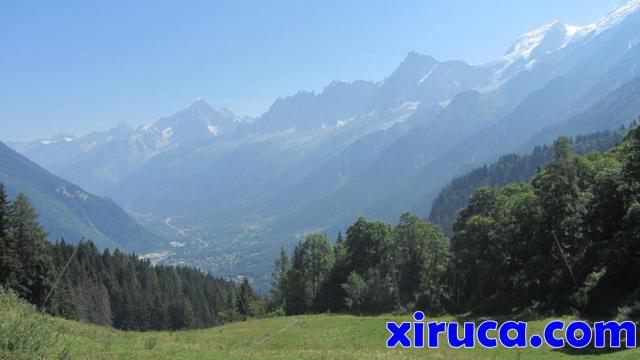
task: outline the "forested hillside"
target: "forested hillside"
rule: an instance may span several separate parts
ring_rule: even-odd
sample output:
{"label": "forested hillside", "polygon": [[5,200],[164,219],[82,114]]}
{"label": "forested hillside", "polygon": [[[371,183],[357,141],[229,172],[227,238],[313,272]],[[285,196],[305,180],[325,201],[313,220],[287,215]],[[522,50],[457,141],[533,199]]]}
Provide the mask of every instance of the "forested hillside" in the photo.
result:
{"label": "forested hillside", "polygon": [[[482,186],[499,187],[512,183],[528,181],[535,173],[552,161],[553,157],[553,148],[544,144],[535,148],[532,153],[527,155],[511,154],[501,157],[497,162],[474,169],[468,173],[455,179],[440,191],[433,203],[429,217],[430,221],[441,226],[445,233],[451,234],[452,227],[459,210],[465,206],[474,190]],[[573,152],[577,154],[586,154],[593,151],[605,152],[621,142],[626,131],[623,127],[617,131],[609,131],[599,132],[588,135],[576,136],[571,145]]]}
{"label": "forested hillside", "polygon": [[112,253],[107,249],[101,252],[90,242],[83,242],[77,245],[67,244],[63,241],[53,244],[46,241],[46,235],[37,220],[37,216],[24,195],[18,195],[14,201],[8,201],[4,187],[0,182],[0,286],[13,290],[19,295],[38,307],[54,315],[125,329],[147,330],[154,329],[173,329],[209,327],[237,319],[248,312],[252,295],[247,281],[237,290],[235,283],[186,267],[152,266],[149,262],[116,250]]}
{"label": "forested hillside", "polygon": [[[583,315],[630,318],[639,318],[640,281],[636,275],[640,269],[640,129],[636,126],[626,134],[623,142],[605,153],[590,151],[585,155],[573,154],[569,138],[559,138],[552,148],[540,149],[530,157],[504,159],[502,165],[491,166],[491,179],[514,179],[515,166],[530,170],[548,160],[548,165],[539,169],[531,181],[509,184],[501,188],[482,187],[475,189],[469,201],[456,217],[450,241],[436,226],[409,214],[404,214],[396,228],[378,221],[370,222],[360,217],[347,231],[345,240],[340,234],[334,246],[322,235],[310,235],[294,249],[291,260],[283,249],[275,267],[273,300],[289,314],[331,311],[345,311],[357,313],[377,313],[418,308],[432,314],[469,312],[495,314],[519,313],[560,314],[579,312]],[[619,137],[618,133],[603,133],[577,139],[574,149],[579,153],[608,147]]]}
{"label": "forested hillside", "polygon": [[557,313],[579,309],[585,314],[610,317],[616,315],[638,317],[640,310],[638,306],[640,283],[636,275],[640,268],[640,128],[635,128],[628,133],[623,143],[604,154],[593,153],[586,156],[571,155],[568,138],[561,138],[555,144],[553,150],[554,160],[528,183],[508,185],[500,189],[484,188],[477,189],[455,222],[451,246],[454,256],[451,266],[456,279],[452,294],[457,311],[474,310],[493,312],[516,308],[529,308],[534,310]]}

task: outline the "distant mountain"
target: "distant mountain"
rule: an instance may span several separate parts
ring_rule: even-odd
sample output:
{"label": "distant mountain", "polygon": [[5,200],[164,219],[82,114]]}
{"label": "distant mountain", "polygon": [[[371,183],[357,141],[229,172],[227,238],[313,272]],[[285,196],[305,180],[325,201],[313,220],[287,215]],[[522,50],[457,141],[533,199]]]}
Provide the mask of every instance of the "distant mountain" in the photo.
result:
{"label": "distant mountain", "polygon": [[181,146],[189,146],[231,136],[241,120],[227,109],[215,110],[202,99],[198,99],[188,108],[168,117],[162,118],[152,124],[141,126],[135,130],[123,123],[108,131],[96,132],[80,137],[69,135],[60,135],[27,143],[9,143],[11,147],[60,176],[99,194],[107,194],[110,188],[139,168],[144,163],[161,152]]}
{"label": "distant mountain", "polygon": [[405,59],[391,75],[378,84],[378,88],[374,101],[375,107],[380,108],[398,106],[407,101],[419,102],[424,109],[439,103],[450,101],[457,93],[476,88],[488,79],[496,69],[491,65],[475,66],[467,64],[461,61],[438,61],[430,56],[410,52]]}
{"label": "distant mountain", "polygon": [[251,132],[262,133],[270,133],[295,129],[299,131],[323,127],[333,127],[354,117],[370,111],[373,104],[372,99],[376,90],[375,84],[367,81],[359,81],[348,83],[336,81],[325,88],[319,95],[311,92],[301,92],[289,97],[277,99],[265,114],[254,122]]}
{"label": "distant mountain", "polygon": [[450,61],[440,62],[429,56],[410,52],[393,73],[382,81],[378,83],[367,81],[357,81],[350,83],[338,81],[332,83],[317,94],[310,92],[301,92],[293,96],[277,99],[267,112],[254,121],[253,131],[261,133],[283,131],[294,127],[298,131],[324,127],[332,127],[364,114],[401,107],[408,103],[419,104],[423,109],[449,101],[458,93],[475,88],[487,80],[494,70],[493,66],[473,66],[460,61]]}
{"label": "distant mountain", "polygon": [[159,248],[163,245],[158,237],[150,233],[142,227],[111,200],[88,193],[79,187],[48,172],[0,142],[0,182],[4,183],[10,196],[14,197],[19,193],[24,193],[35,208],[39,215],[41,223],[52,241],[60,240],[63,236],[67,242],[74,243],[83,238],[90,239],[100,248],[117,248],[127,251],[139,251]]}
{"label": "distant mountain", "polygon": [[614,129],[635,119],[640,109],[637,99],[640,69],[640,0],[631,0],[598,21],[581,27],[554,22],[519,37],[501,58],[488,64],[472,65],[459,61],[442,61],[412,52],[382,81],[333,82],[319,92],[303,92],[277,99],[264,114],[248,122],[225,110],[215,110],[201,100],[174,115],[134,130],[124,126],[83,137],[65,135],[12,146],[53,172],[87,188],[108,195],[156,229],[177,234],[188,244],[166,261],[192,264],[234,275],[264,277],[280,244],[292,244],[309,231],[335,232],[361,215],[395,222],[399,213],[409,210],[426,216],[439,192],[452,179],[512,152],[528,153],[535,145],[547,143],[562,133],[571,135]]}
{"label": "distant mountain", "polygon": [[143,126],[136,131],[133,136],[138,136],[142,137],[147,145],[157,151],[171,147],[175,147],[201,141],[207,141],[217,138],[230,136],[234,132],[237,125],[241,120],[228,109],[223,109],[217,110],[213,108],[205,101],[199,98],[187,108],[171,116],[160,119],[151,125]]}

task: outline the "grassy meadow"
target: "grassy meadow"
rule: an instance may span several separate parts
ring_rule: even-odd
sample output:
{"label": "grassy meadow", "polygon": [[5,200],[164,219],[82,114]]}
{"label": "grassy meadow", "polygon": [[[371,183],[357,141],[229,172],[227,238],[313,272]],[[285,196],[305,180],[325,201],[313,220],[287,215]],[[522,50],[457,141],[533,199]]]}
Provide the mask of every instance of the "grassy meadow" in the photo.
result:
{"label": "grassy meadow", "polygon": [[[10,295],[0,293],[0,359],[32,359],[36,358],[57,359],[383,359],[497,359],[630,359],[640,359],[639,349],[603,354],[568,354],[548,349],[451,349],[446,347],[438,349],[385,349],[385,343],[388,335],[384,325],[388,321],[407,321],[409,316],[390,315],[386,316],[362,317],[338,315],[318,315],[256,319],[203,330],[167,332],[128,332],[41,315],[32,307]],[[546,320],[530,322],[530,329],[541,333]]]}

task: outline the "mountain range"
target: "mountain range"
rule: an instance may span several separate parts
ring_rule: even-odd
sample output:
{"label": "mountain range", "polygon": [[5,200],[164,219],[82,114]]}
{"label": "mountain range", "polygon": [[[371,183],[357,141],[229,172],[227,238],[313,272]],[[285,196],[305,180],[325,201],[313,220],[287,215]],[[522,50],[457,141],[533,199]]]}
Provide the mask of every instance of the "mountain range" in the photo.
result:
{"label": "mountain range", "polygon": [[65,134],[10,146],[54,173],[93,192],[110,197],[151,230],[175,238],[167,263],[188,263],[229,275],[246,275],[265,281],[278,247],[291,245],[312,230],[333,234],[361,216],[393,221],[404,211],[413,211],[426,217],[438,192],[453,178],[511,152],[528,153],[536,145],[548,144],[559,135],[574,135],[626,126],[640,114],[640,0],[631,0],[592,24],[576,26],[555,22],[520,36],[502,58],[487,64],[471,65],[461,61],[440,61],[411,51],[391,75],[381,81],[332,82],[319,93],[302,92],[276,100],[264,114],[254,119],[242,118],[225,109],[216,110],[200,99],[178,113],[134,129],[124,123],[111,130],[79,137]]}

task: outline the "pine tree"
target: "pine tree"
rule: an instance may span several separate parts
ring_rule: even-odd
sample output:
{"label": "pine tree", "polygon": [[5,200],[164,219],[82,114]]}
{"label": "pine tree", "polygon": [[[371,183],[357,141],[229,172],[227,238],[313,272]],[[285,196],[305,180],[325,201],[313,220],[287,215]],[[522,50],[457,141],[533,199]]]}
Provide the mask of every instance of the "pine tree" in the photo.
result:
{"label": "pine tree", "polygon": [[244,277],[242,281],[238,291],[238,305],[237,303],[238,312],[242,315],[245,320],[252,315],[251,311],[251,307],[253,300],[255,296],[254,294],[248,278]]}
{"label": "pine tree", "polygon": [[46,234],[42,229],[37,220],[37,214],[31,206],[24,195],[20,193],[13,203],[11,209],[11,228],[10,235],[16,243],[18,259],[20,260],[21,268],[18,278],[18,293],[34,304],[41,306],[50,287],[52,263],[46,251]]}
{"label": "pine tree", "polygon": [[3,183],[0,183],[0,238],[4,238],[6,234],[7,228],[8,214],[8,210],[10,205],[7,196],[5,188]]}
{"label": "pine tree", "polygon": [[286,299],[287,273],[290,267],[289,258],[286,251],[283,246],[280,252],[280,256],[275,260],[274,269],[272,276],[272,282],[271,297],[274,307],[279,308],[284,308],[286,304]]}
{"label": "pine tree", "polygon": [[4,185],[0,182],[0,284],[8,288],[15,288],[17,285],[17,279],[20,268],[20,263],[18,258],[15,239],[10,232],[10,214],[12,206],[7,197]]}

